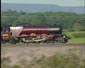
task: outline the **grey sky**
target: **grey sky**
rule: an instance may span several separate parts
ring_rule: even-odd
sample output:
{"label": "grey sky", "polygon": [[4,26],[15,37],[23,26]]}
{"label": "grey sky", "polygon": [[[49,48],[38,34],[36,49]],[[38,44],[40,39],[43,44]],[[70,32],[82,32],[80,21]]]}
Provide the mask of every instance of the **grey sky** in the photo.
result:
{"label": "grey sky", "polygon": [[2,3],[33,3],[37,4],[35,3],[40,4],[51,4],[63,6],[85,6],[85,2],[84,4],[85,0],[1,0]]}

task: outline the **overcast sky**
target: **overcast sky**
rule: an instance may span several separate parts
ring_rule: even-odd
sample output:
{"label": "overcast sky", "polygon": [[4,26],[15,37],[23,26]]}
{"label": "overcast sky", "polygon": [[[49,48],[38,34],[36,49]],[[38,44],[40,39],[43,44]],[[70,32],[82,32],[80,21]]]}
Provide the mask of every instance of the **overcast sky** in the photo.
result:
{"label": "overcast sky", "polygon": [[1,0],[1,3],[29,3],[42,4],[50,4],[63,6],[85,6],[85,2],[84,4],[85,0]]}

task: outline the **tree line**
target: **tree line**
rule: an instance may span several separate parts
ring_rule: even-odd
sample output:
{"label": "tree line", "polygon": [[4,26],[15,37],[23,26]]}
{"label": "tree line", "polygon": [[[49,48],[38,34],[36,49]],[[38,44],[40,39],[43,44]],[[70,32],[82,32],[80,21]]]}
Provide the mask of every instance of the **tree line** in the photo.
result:
{"label": "tree line", "polygon": [[85,14],[70,13],[66,12],[50,12],[36,13],[26,13],[22,11],[20,12],[8,10],[9,11],[2,11],[1,14],[1,23],[4,24],[8,24],[15,25],[19,24],[34,25],[44,25],[57,24],[63,26],[63,27],[65,30],[74,31],[85,31],[85,27],[84,29],[85,23]]}

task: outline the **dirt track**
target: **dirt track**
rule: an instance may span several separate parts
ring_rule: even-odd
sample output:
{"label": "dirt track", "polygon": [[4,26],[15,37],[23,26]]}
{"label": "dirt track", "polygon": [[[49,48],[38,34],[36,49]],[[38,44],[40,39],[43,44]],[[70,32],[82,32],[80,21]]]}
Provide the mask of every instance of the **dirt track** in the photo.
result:
{"label": "dirt track", "polygon": [[36,58],[41,58],[39,57],[45,56],[46,57],[51,56],[55,54],[75,54],[81,57],[82,58],[84,58],[85,54],[85,45],[83,44],[51,44],[53,43],[47,44],[42,44],[44,43],[40,44],[27,44],[29,45],[25,44],[15,44],[17,45],[9,44],[11,45],[7,44],[7,45],[2,44],[1,47],[1,55],[2,59],[4,57],[10,57],[11,62],[9,63],[12,64],[19,64],[19,62],[23,61],[27,61],[27,63],[29,63]]}

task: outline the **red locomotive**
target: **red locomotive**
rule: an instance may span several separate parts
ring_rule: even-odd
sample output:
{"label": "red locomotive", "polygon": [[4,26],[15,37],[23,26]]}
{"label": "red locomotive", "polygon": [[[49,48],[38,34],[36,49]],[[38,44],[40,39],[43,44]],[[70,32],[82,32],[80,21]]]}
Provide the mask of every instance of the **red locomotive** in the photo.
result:
{"label": "red locomotive", "polygon": [[13,26],[9,27],[9,32],[7,33],[8,35],[6,36],[10,36],[9,37],[8,39],[3,38],[3,36],[7,35],[6,34],[6,31],[4,35],[4,31],[2,34],[2,40],[2,41],[6,41],[6,40],[16,43],[17,41],[20,42],[30,43],[35,42],[36,43],[37,42],[41,43],[39,42],[59,42],[64,43],[68,42],[69,37],[67,37],[67,36],[62,34],[62,27],[60,26],[54,25],[48,26],[44,26],[38,25],[40,26],[14,26],[16,27]]}

